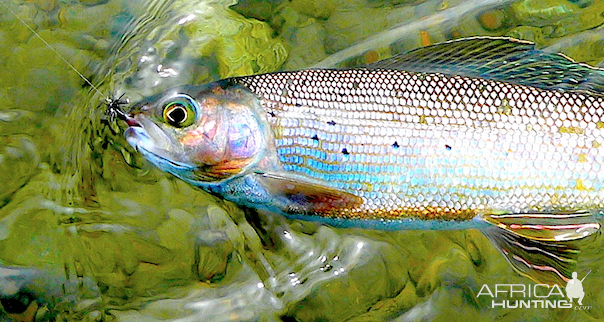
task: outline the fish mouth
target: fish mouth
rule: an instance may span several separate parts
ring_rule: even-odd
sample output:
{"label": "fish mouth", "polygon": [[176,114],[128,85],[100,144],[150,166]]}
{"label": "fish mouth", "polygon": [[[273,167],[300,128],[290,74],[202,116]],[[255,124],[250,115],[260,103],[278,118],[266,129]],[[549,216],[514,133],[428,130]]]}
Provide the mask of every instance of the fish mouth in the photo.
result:
{"label": "fish mouth", "polygon": [[176,176],[186,181],[190,181],[197,167],[187,162],[183,162],[175,159],[174,155],[169,151],[158,148],[151,137],[139,123],[139,125],[130,127],[126,130],[125,135],[128,143],[149,161],[161,170]]}
{"label": "fish mouth", "polygon": [[[194,168],[186,164],[172,160],[164,156],[153,151],[151,151],[140,145],[137,145],[135,148],[142,154],[154,161],[159,167],[163,169],[161,165],[165,164],[169,165],[174,168],[179,169],[189,169]],[[165,170],[171,173],[175,171]]]}
{"label": "fish mouth", "polygon": [[181,169],[194,167],[187,160],[183,159],[183,152],[178,149],[179,145],[171,139],[169,135],[151,121],[139,114],[136,114],[130,118],[133,125],[129,126],[124,133],[127,141],[133,148],[143,155],[149,160],[164,171],[171,172],[166,166],[174,167]]}
{"label": "fish mouth", "polygon": [[133,118],[127,115],[127,117],[123,119],[127,124],[130,127],[141,127],[141,124],[139,123]]}
{"label": "fish mouth", "polygon": [[163,160],[169,161],[170,159],[168,152],[158,148],[155,139],[154,141],[144,128],[141,123],[137,122],[133,117],[133,122],[135,122],[135,125],[131,125],[125,132],[124,134],[128,143],[138,151],[144,155],[159,158]]}
{"label": "fish mouth", "polygon": [[112,112],[115,113],[115,116],[122,120],[126,122],[129,127],[141,127],[141,124],[132,116],[124,112],[120,109],[116,110]]}
{"label": "fish mouth", "polygon": [[146,152],[150,149],[143,147],[148,144],[143,143],[145,142],[151,142],[152,140],[147,133],[137,121],[135,125],[131,125],[125,130],[124,134],[128,143],[138,151],[143,148]]}

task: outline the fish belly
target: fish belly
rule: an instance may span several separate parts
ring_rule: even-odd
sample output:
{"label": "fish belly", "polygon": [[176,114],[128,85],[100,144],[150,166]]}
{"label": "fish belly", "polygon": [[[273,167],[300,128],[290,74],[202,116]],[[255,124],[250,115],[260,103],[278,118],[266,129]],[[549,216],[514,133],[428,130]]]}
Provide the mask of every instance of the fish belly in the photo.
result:
{"label": "fish belly", "polygon": [[351,193],[364,199],[362,206],[339,216],[369,219],[394,219],[405,218],[457,220],[471,219],[478,214],[504,212],[514,213],[603,208],[604,198],[601,192],[604,181],[603,163],[604,123],[603,98],[580,93],[547,90],[476,78],[428,73],[415,73],[393,70],[345,69],[341,70],[309,70],[268,74],[239,78],[236,82],[247,87],[260,97],[272,132],[276,157],[282,170],[326,186]]}

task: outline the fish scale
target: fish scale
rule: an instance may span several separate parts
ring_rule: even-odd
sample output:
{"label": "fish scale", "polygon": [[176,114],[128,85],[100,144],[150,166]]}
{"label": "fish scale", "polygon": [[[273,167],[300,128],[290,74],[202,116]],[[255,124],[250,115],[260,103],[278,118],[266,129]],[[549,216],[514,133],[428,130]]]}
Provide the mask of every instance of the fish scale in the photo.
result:
{"label": "fish scale", "polygon": [[389,230],[412,229],[480,229],[518,272],[540,283],[554,284],[568,281],[580,253],[578,241],[598,233],[604,209],[603,191],[604,71],[575,62],[562,55],[538,51],[532,43],[507,38],[479,37],[455,40],[422,48],[358,68],[305,70],[232,78],[204,85],[184,85],[139,101],[127,115],[114,103],[108,109],[130,126],[125,134],[128,142],[153,164],[191,184],[251,211],[258,210],[338,227]]}
{"label": "fish scale", "polygon": [[259,96],[267,114],[278,156],[283,169],[363,197],[361,208],[335,214],[340,217],[385,218],[414,217],[422,219],[468,219],[480,213],[502,210],[514,212],[600,208],[604,205],[604,198],[600,192],[604,179],[602,165],[603,119],[602,98],[586,94],[545,90],[533,87],[460,76],[448,76],[436,73],[417,73],[394,70],[351,69],[347,70],[306,70],[236,78],[235,82],[246,87]]}

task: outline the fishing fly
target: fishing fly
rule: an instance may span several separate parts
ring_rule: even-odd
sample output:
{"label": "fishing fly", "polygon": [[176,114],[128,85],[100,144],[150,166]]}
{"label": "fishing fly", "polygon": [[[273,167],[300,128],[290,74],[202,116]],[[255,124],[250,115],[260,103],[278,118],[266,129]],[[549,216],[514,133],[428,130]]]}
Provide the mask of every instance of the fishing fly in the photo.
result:
{"label": "fishing fly", "polygon": [[129,101],[127,100],[122,100],[122,99],[124,95],[123,93],[119,98],[115,99],[114,99],[107,97],[106,100],[105,104],[107,105],[107,113],[109,117],[111,122],[113,123],[116,117],[122,120],[127,120],[128,118],[127,114],[126,114],[120,106],[125,105],[129,103]]}

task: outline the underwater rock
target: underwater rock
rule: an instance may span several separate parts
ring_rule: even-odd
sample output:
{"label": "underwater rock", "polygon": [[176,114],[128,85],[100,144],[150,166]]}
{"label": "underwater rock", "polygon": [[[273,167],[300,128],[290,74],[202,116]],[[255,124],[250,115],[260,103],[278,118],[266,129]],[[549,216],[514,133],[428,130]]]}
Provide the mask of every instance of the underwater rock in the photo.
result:
{"label": "underwater rock", "polygon": [[196,244],[195,264],[197,272],[197,278],[201,281],[207,282],[209,283],[218,281],[226,276],[229,259],[234,257],[234,247],[223,232],[218,231],[212,232],[205,231],[198,236],[198,240]]}
{"label": "underwater rock", "polygon": [[586,30],[595,28],[603,24],[604,24],[604,2],[601,1],[589,7],[581,10],[577,15],[561,19],[555,23],[555,28],[551,36],[554,37],[560,37]]}
{"label": "underwater rock", "polygon": [[300,13],[319,19],[325,19],[329,17],[336,8],[340,5],[337,1],[331,0],[293,0],[289,2],[289,6],[293,9]]}
{"label": "underwater rock", "polygon": [[78,33],[92,35],[99,38],[107,37],[107,19],[99,19],[99,17],[114,17],[119,10],[119,3],[114,1],[104,5],[98,5],[91,6],[84,4],[78,4],[62,7],[57,13],[57,18],[60,26],[65,29],[70,31],[77,30]]}
{"label": "underwater rock", "polygon": [[[246,18],[233,10],[225,8],[233,2],[180,1],[174,6],[160,9],[161,19],[151,19],[145,27],[147,32],[134,34],[129,42],[132,46],[127,43],[121,52],[129,52],[139,58],[116,59],[115,64],[105,64],[104,68],[116,69],[120,71],[114,78],[114,86],[121,89],[132,100],[185,83],[200,84],[227,77],[274,71],[280,67],[287,58],[288,53],[283,42],[268,23],[251,18]],[[127,2],[134,6],[136,2]]]}
{"label": "underwater rock", "polygon": [[[585,8],[581,9],[576,6],[572,3],[565,1],[558,6],[540,8],[543,10],[535,10],[525,12],[525,16],[516,12],[516,16],[524,25],[515,28],[507,33],[510,36],[522,39],[532,40],[538,43],[541,38],[558,38],[586,30],[593,29],[604,24],[604,2],[599,2]],[[515,3],[512,7],[512,10],[521,10],[522,4],[526,4],[527,1]],[[546,39],[545,42],[551,42],[551,40]]]}
{"label": "underwater rock", "polygon": [[[37,37],[30,37],[26,44],[13,48],[11,55],[7,56],[6,64],[11,66],[11,69],[6,71],[5,77],[10,80],[14,87],[8,94],[9,96],[7,108],[16,108],[39,112],[44,111],[52,113],[64,102],[71,100],[81,86],[82,79],[72,70],[66,66],[64,62]],[[70,63],[80,70],[85,70],[92,59],[92,54],[88,51],[76,49],[73,45],[61,38],[61,34],[48,29],[42,29],[37,32],[57,51],[63,56],[70,58]],[[32,90],[36,90],[36,95],[32,95]]]}
{"label": "underwater rock", "polygon": [[[326,227],[319,226],[315,234],[309,235],[295,231],[291,227],[283,231],[283,248],[279,254],[282,258],[279,272],[273,281],[275,291],[285,302],[298,304],[291,305],[286,315],[299,321],[313,321],[317,320],[332,321],[345,320],[368,310],[373,303],[396,294],[403,288],[407,280],[406,262],[399,249],[389,243],[387,238],[383,241],[380,235],[369,232],[349,233]],[[288,264],[282,263],[287,260]]]}
{"label": "underwater rock", "polygon": [[283,67],[286,70],[290,70],[308,67],[327,57],[325,46],[326,34],[325,27],[315,19],[304,15],[299,14],[290,7],[283,7],[273,21],[282,20],[279,26],[279,32],[281,37],[293,48],[300,48],[301,50],[290,51],[289,56]]}
{"label": "underwater rock", "polygon": [[423,3],[427,1],[428,0],[367,0],[367,6],[372,7],[396,6],[405,5],[410,5],[415,6]]}
{"label": "underwater rock", "polygon": [[130,300],[136,297],[163,292],[175,285],[185,284],[191,277],[192,256],[185,258],[187,254],[178,254],[172,249],[167,249],[140,235],[151,234],[143,231],[139,232],[116,225],[78,225],[79,240],[85,248],[88,259],[88,264],[94,269],[96,281],[104,295],[111,299],[115,304]]}
{"label": "underwater rock", "polygon": [[[6,21],[11,22],[9,26],[1,28],[5,29],[10,36],[6,38],[7,44],[12,42],[15,46],[18,43],[25,42],[33,36],[28,27],[24,24],[15,22],[13,17],[8,13],[1,17]],[[38,8],[32,3],[26,3],[11,9],[30,26],[35,29],[38,27]],[[9,54],[4,54],[4,57],[9,57]]]}
{"label": "underwater rock", "polygon": [[401,312],[407,311],[415,306],[419,300],[416,294],[415,286],[409,281],[402,291],[400,293],[393,297],[382,300],[373,305],[369,311],[346,320],[348,322],[363,322],[386,321],[393,321],[393,318],[399,316]]}
{"label": "underwater rock", "polygon": [[101,55],[102,55],[108,52],[111,46],[111,44],[108,40],[104,39],[100,39],[89,35],[83,35],[78,39],[81,40],[81,45],[84,49],[88,50],[93,51]]}
{"label": "underwater rock", "polygon": [[503,27],[507,19],[506,14],[502,9],[492,9],[479,14],[478,20],[484,29],[491,31],[497,30]]}
{"label": "underwater rock", "polygon": [[441,286],[442,283],[458,283],[461,281],[466,280],[473,274],[475,274],[474,266],[463,249],[454,246],[447,250],[442,249],[443,252],[438,252],[443,255],[437,257],[436,260],[432,261],[422,275],[417,283],[417,294],[423,296],[432,293]]}
{"label": "underwater rock", "polygon": [[[75,262],[82,260],[72,246],[72,241],[57,219],[64,214],[84,211],[81,209],[62,207],[47,199],[40,197],[42,190],[48,192],[46,185],[57,184],[48,179],[54,177],[45,170],[32,179],[27,185],[16,193],[14,199],[0,210],[0,263],[11,263],[12,267],[0,267],[0,297],[10,302],[16,314],[22,315],[35,301],[36,321],[49,321],[54,319],[41,319],[49,314],[53,318],[60,312],[75,312],[78,308],[74,301],[87,300],[93,304],[85,307],[89,308],[98,304],[99,293],[88,272],[76,268]],[[23,298],[20,294],[27,295],[29,305],[24,305]],[[17,312],[17,306],[22,308],[23,312]]]}
{"label": "underwater rock", "polygon": [[57,1],[55,0],[34,0],[34,2],[38,8],[42,9],[41,10],[49,12],[53,10],[57,4]]}
{"label": "underwater rock", "polygon": [[110,0],[79,0],[79,2],[89,6],[92,6],[106,3]]}
{"label": "underwater rock", "polygon": [[234,5],[230,8],[241,14],[246,17],[253,18],[264,21],[269,21],[274,15],[278,8],[285,0],[270,0],[266,1],[252,0],[240,0]]}
{"label": "underwater rock", "polygon": [[537,44],[542,44],[544,41],[544,36],[541,28],[537,27],[525,26],[521,26],[514,28],[507,32],[506,36],[517,39],[526,40],[534,42]]}
{"label": "underwater rock", "polygon": [[523,1],[514,2],[510,7],[511,12],[520,24],[539,27],[553,24],[559,20],[573,15],[581,9],[578,6],[566,0],[521,0]]}
{"label": "underwater rock", "polygon": [[53,321],[56,316],[56,312],[51,312],[52,308],[57,304],[53,298],[53,295],[58,295],[60,291],[61,282],[55,277],[40,269],[29,267],[10,267],[0,265],[0,319],[5,312],[12,321],[25,321],[29,322],[38,321]]}
{"label": "underwater rock", "polygon": [[593,4],[595,0],[568,0],[571,2],[577,4],[580,8],[584,8],[589,6]]}
{"label": "underwater rock", "polygon": [[459,18],[456,22],[446,34],[446,38],[437,40],[444,41],[456,38],[472,37],[475,36],[480,35],[499,36],[504,31],[508,24],[506,15],[506,20],[500,22],[502,25],[498,28],[493,30],[487,29],[480,20],[482,16],[480,15],[467,15]]}
{"label": "underwater rock", "polygon": [[190,40],[186,50],[193,56],[215,56],[218,61],[218,69],[221,78],[273,71],[280,67],[287,57],[287,51],[279,39],[273,37],[273,31],[267,23],[252,19],[247,19],[231,10],[223,10],[214,13],[215,25],[201,19],[195,19],[183,26],[183,31]]}
{"label": "underwater rock", "polygon": [[[170,191],[158,192],[158,186],[139,184],[140,196],[120,199],[111,207],[112,214],[98,212],[77,216],[78,241],[84,246],[88,262],[95,272],[95,276],[103,294],[116,303],[121,303],[142,296],[164,292],[173,286],[184,285],[193,280],[194,252],[194,238],[191,232],[197,225],[192,224],[195,218],[183,210],[173,209],[166,214],[166,207],[160,201],[153,206],[148,206],[149,202],[142,205],[137,197],[145,198],[151,190],[150,195],[161,196],[165,195],[168,201],[172,200]],[[99,197],[105,199],[105,191]]]}
{"label": "underwater rock", "polygon": [[12,196],[16,191],[27,183],[31,177],[37,173],[40,159],[36,145],[27,136],[21,135],[0,137],[0,183],[0,207],[9,202]]}
{"label": "underwater rock", "polygon": [[[403,6],[401,7],[367,8],[363,7],[348,7],[341,5],[336,8],[324,25],[327,32],[327,37],[325,45],[328,53],[335,52],[346,48],[352,44],[360,41],[398,24],[410,21],[417,18],[415,8]],[[359,23],[359,21],[369,21],[372,23]]]}
{"label": "underwater rock", "polygon": [[[9,136],[17,134],[22,134],[27,135],[26,139],[31,140],[33,137],[38,139],[38,144],[41,142],[48,143],[47,140],[36,137],[40,132],[40,129],[35,127],[41,123],[40,117],[37,113],[19,109],[8,108],[6,109],[0,110],[0,133],[5,136]],[[9,95],[0,88],[0,100],[8,99]],[[23,124],[28,124],[33,126],[24,127]],[[10,105],[8,101],[6,105]]]}
{"label": "underwater rock", "polygon": [[[604,55],[604,42],[599,31],[590,31],[558,42],[546,48],[547,51],[554,52],[560,52],[570,57],[579,62],[584,62],[593,66],[601,65]],[[592,143],[594,147],[599,147],[598,143],[595,141]]]}

